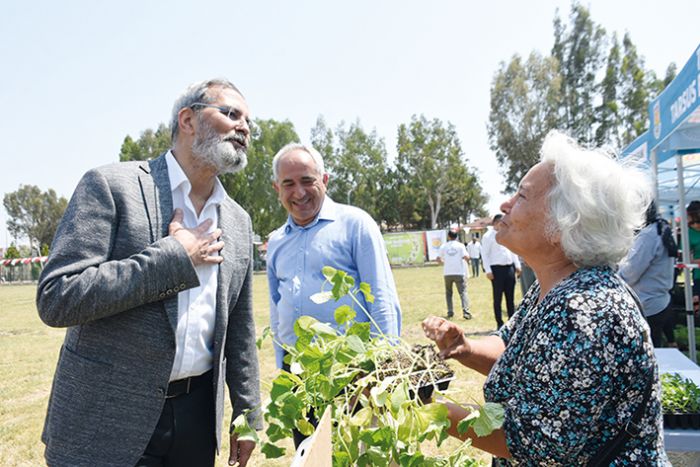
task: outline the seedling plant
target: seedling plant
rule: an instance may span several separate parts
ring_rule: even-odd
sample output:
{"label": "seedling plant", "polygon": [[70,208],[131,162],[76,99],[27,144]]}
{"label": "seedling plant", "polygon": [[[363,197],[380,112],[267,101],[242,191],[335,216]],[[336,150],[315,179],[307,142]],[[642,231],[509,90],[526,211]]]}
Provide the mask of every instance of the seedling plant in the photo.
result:
{"label": "seedling plant", "polygon": [[695,414],[700,413],[700,388],[692,381],[683,377],[677,373],[669,374],[666,373],[661,375],[662,394],[662,407],[664,413],[673,413],[678,414],[682,413]]}
{"label": "seedling plant", "polygon": [[[269,458],[282,457],[286,451],[276,443],[291,436],[294,428],[309,437],[316,429],[309,420],[311,413],[320,418],[328,406],[332,411],[333,466],[388,466],[393,462],[401,466],[465,466],[480,465],[468,454],[469,440],[462,443],[457,449],[445,456],[428,456],[421,453],[421,443],[430,441],[440,445],[445,441],[450,424],[447,408],[444,404],[418,398],[419,388],[434,386],[434,393],[450,400],[449,394],[438,389],[436,383],[448,377],[445,363],[432,352],[415,352],[408,343],[397,337],[383,335],[358,298],[360,293],[371,304],[374,299],[369,284],[363,283],[356,287],[352,276],[330,267],[324,267],[324,290],[310,298],[319,303],[349,295],[356,306],[342,305],[335,310],[336,328],[306,315],[298,319],[294,327],[297,338],[295,346],[286,346],[280,343],[287,353],[286,361],[291,371],[283,371],[273,380],[270,390],[270,398],[263,411],[267,426],[260,450]],[[502,425],[503,409],[499,404],[487,403],[481,407],[475,408],[458,425],[458,431],[463,434],[471,427],[478,436],[485,436]],[[249,427],[244,416],[240,416],[233,422],[240,439],[249,439],[261,444],[258,434]],[[357,322],[355,308],[366,315],[370,322]],[[387,363],[395,360],[404,362],[388,369]],[[270,336],[269,327],[257,343]]]}

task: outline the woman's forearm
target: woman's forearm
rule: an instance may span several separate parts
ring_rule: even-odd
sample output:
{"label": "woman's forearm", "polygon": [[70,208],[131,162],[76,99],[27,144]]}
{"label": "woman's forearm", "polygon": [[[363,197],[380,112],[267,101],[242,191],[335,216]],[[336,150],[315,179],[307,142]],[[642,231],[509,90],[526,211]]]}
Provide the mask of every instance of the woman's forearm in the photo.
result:
{"label": "woman's forearm", "polygon": [[[469,438],[473,446],[500,458],[510,458],[511,456],[506,443],[505,433],[503,429],[499,429],[486,436],[480,437],[470,427],[465,434],[459,434],[457,430],[457,424],[471,412],[456,404],[449,402],[445,404],[448,408],[449,417],[451,424],[447,432],[452,436],[462,440]],[[475,410],[479,408],[474,407]]]}
{"label": "woman's forearm", "polygon": [[494,365],[505,349],[505,345],[502,339],[497,336],[489,336],[482,339],[475,340],[467,338],[465,347],[453,353],[450,357],[484,375],[488,375]]}

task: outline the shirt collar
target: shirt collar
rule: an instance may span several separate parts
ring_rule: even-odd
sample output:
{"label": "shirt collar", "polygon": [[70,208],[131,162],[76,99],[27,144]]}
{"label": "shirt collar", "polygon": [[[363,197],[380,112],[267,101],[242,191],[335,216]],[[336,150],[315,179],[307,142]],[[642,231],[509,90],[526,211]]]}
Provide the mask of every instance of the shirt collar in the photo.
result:
{"label": "shirt collar", "polygon": [[[184,196],[189,196],[191,189],[191,183],[182,169],[179,163],[170,150],[165,157],[167,165],[168,173],[171,189],[171,193],[174,193],[180,189],[182,189]],[[213,190],[205,205],[213,204],[220,205],[224,198],[226,193],[218,177],[216,177]]]}
{"label": "shirt collar", "polygon": [[319,212],[312,222],[305,226],[301,227],[296,224],[290,215],[288,215],[284,230],[286,234],[295,229],[307,229],[313,227],[321,220],[334,221],[337,217],[337,205],[329,196],[325,195],[321,208]]}

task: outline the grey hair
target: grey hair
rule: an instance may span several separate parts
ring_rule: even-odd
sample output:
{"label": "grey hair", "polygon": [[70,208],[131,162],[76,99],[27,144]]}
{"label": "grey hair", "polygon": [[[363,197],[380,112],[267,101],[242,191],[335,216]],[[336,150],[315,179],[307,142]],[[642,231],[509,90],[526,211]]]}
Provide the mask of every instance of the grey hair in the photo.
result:
{"label": "grey hair", "polygon": [[278,181],[278,169],[281,158],[292,151],[301,150],[309,154],[312,158],[315,164],[318,174],[322,176],[326,173],[325,171],[323,158],[319,152],[315,148],[299,143],[295,143],[293,142],[286,145],[279,150],[274,157],[272,163],[272,169],[273,171],[272,180],[276,182]]}
{"label": "grey hair", "polygon": [[182,109],[190,107],[194,104],[199,102],[204,103],[210,103],[214,101],[213,97],[209,94],[209,90],[214,87],[219,87],[232,90],[243,96],[237,87],[229,81],[223,78],[217,78],[208,80],[191,83],[180,96],[176,100],[173,106],[171,118],[171,137],[173,144],[176,140],[179,132],[178,117],[179,113]]}
{"label": "grey hair", "polygon": [[616,160],[612,153],[599,149],[589,150],[581,148],[574,140],[557,131],[551,131],[545,138],[541,151],[541,162],[551,164],[553,171],[552,186],[548,194],[549,214],[546,229],[549,236],[558,237],[565,256],[579,267],[614,265],[626,255],[633,242],[635,231],[643,226],[646,208],[652,199],[652,189],[649,177],[642,170],[638,163]]}

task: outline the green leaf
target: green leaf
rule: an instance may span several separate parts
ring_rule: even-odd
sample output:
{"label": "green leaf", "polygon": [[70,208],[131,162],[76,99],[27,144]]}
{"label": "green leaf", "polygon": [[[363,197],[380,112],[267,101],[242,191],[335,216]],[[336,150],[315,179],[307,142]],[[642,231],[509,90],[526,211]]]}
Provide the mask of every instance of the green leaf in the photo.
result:
{"label": "green leaf", "polygon": [[287,381],[281,382],[279,381],[279,377],[273,380],[272,387],[270,392],[270,396],[273,401],[275,401],[285,394],[291,391],[293,385],[289,385]]}
{"label": "green leaf", "polygon": [[351,461],[350,456],[347,452],[334,450],[333,452],[332,465],[335,467],[348,467],[351,465]]}
{"label": "green leaf", "polygon": [[373,402],[376,407],[383,407],[387,401],[388,393],[385,388],[381,386],[375,386],[371,388],[370,392],[370,396]]}
{"label": "green leaf", "polygon": [[259,439],[255,430],[250,427],[247,420],[245,412],[236,417],[233,423],[234,425],[234,433],[238,434],[238,440],[248,441],[252,441],[257,444],[259,444]]}
{"label": "green leaf", "polygon": [[342,297],[348,294],[350,290],[350,286],[346,280],[347,274],[343,271],[337,271],[331,280],[331,282],[333,285],[332,292],[333,296],[336,301]]}
{"label": "green leaf", "polygon": [[268,442],[264,442],[261,448],[261,452],[265,455],[266,458],[270,459],[282,457],[285,454],[286,450]]}
{"label": "green leaf", "polygon": [[305,418],[297,419],[296,424],[297,429],[305,436],[309,436],[313,434],[316,428]]}
{"label": "green leaf", "polygon": [[356,312],[348,305],[342,305],[335,309],[334,314],[335,320],[340,326],[352,320],[356,317]]}
{"label": "green leaf", "polygon": [[384,453],[390,453],[393,447],[395,439],[393,428],[386,426],[385,427],[363,430],[360,434],[360,440],[368,444],[369,446],[378,447],[382,449]]}
{"label": "green leaf", "polygon": [[466,417],[459,421],[457,426],[457,430],[459,434],[465,434],[479,416],[479,411],[475,410],[470,412]]}
{"label": "green leaf", "polygon": [[445,432],[450,425],[447,408],[444,404],[436,403],[431,403],[415,409],[416,417],[419,421],[419,440],[432,439],[440,438],[441,433]]}
{"label": "green leaf", "polygon": [[356,322],[347,330],[346,335],[351,336],[349,335],[354,335],[358,336],[361,340],[365,342],[369,342],[371,335],[370,330],[371,332],[371,327],[370,323],[366,322]]}
{"label": "green leaf", "polygon": [[475,432],[479,437],[488,435],[495,430],[500,429],[504,421],[504,410],[502,405],[497,403],[487,402],[479,409],[479,416],[473,424],[473,428]]}
{"label": "green leaf", "polygon": [[336,269],[330,266],[324,266],[322,269],[322,273],[325,278],[330,282],[331,282],[334,276],[336,275],[337,271]]}
{"label": "green leaf", "polygon": [[314,346],[312,347],[308,347],[298,354],[297,361],[302,364],[305,369],[307,374],[317,372],[319,371],[313,371],[317,368],[320,372],[320,361],[327,355],[319,348]]}
{"label": "green leaf", "polygon": [[256,341],[256,345],[258,349],[259,350],[260,350],[265,339],[266,340],[271,334],[271,329],[268,325],[263,330],[262,334]]}
{"label": "green leaf", "polygon": [[361,282],[359,289],[364,295],[365,296],[365,300],[369,303],[374,303],[374,296],[371,292],[371,287],[368,283],[364,282]]}
{"label": "green leaf", "polygon": [[351,335],[346,338],[347,347],[353,351],[358,354],[362,354],[366,352],[366,348],[362,340],[356,335]]}
{"label": "green leaf", "polygon": [[303,404],[299,397],[292,393],[287,393],[279,398],[277,402],[280,406],[280,410],[282,414],[289,419],[298,419],[300,416],[302,411],[305,404]]}
{"label": "green leaf", "polygon": [[307,315],[303,315],[296,320],[294,324],[294,329],[296,336],[300,337],[313,337],[314,333],[312,329],[312,325],[319,322],[318,320],[312,317]]}
{"label": "green leaf", "polygon": [[380,448],[376,447],[371,447],[364,452],[357,460],[357,467],[385,467],[389,466],[390,457],[389,459],[390,452],[387,452]]}
{"label": "green leaf", "polygon": [[276,423],[268,421],[268,427],[266,430],[266,434],[270,442],[275,442],[292,436],[292,431],[289,429],[287,429]]}
{"label": "green leaf", "polygon": [[404,403],[410,400],[408,388],[408,385],[406,381],[401,381],[394,389],[390,396],[390,400],[391,404],[390,407],[393,414],[396,417],[400,409]]}
{"label": "green leaf", "polygon": [[310,328],[317,336],[330,337],[334,338],[337,337],[337,333],[335,329],[331,326],[328,323],[317,322],[312,324]]}
{"label": "green leaf", "polygon": [[350,424],[356,426],[363,427],[369,425],[372,420],[374,413],[373,409],[370,407],[364,407],[355,414],[350,420]]}

